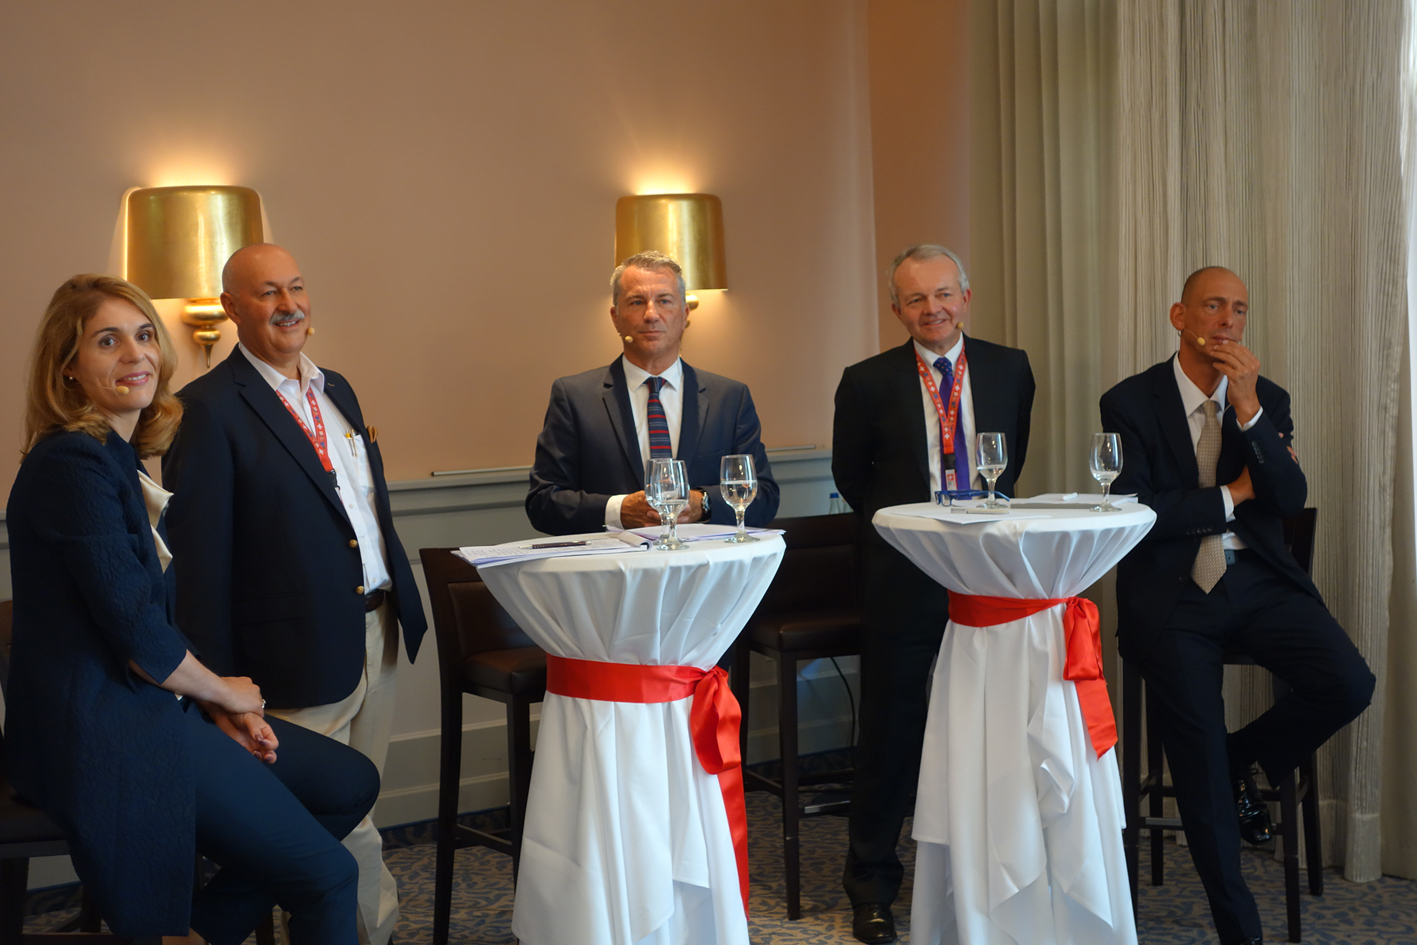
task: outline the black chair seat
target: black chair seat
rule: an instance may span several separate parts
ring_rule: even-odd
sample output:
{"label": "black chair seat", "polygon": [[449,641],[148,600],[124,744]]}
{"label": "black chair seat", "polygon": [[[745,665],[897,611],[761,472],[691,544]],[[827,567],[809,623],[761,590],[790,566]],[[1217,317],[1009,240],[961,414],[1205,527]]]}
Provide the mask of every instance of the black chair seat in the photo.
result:
{"label": "black chair seat", "polygon": [[60,848],[56,855],[67,852],[64,833],[43,811],[19,797],[6,779],[0,779],[0,844],[36,844],[52,842]]}
{"label": "black chair seat", "polygon": [[463,664],[463,680],[468,689],[486,689],[518,696],[529,695],[539,698],[544,695],[546,684],[546,655],[539,647],[531,646],[479,653],[467,659]]}
{"label": "black chair seat", "polygon": [[826,609],[818,611],[768,614],[753,618],[747,628],[751,644],[783,652],[822,651],[837,651],[842,655],[859,653],[863,623],[859,609]]}

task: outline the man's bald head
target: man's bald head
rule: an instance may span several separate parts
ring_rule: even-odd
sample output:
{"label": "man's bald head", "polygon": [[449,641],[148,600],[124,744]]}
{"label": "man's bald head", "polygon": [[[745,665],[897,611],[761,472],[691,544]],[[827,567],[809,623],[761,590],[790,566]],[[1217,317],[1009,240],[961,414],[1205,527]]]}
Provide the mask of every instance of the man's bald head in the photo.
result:
{"label": "man's bald head", "polygon": [[288,377],[296,378],[301,350],[310,331],[310,304],[298,265],[291,254],[279,246],[261,243],[248,245],[234,252],[223,268],[223,290],[221,302],[225,311],[236,325],[241,345],[250,353],[281,371]]}
{"label": "man's bald head", "polygon": [[1225,267],[1219,266],[1207,266],[1199,269],[1190,274],[1184,282],[1181,297],[1182,304],[1191,304],[1195,301],[1194,297],[1199,286],[1207,276],[1216,273],[1223,273],[1238,280],[1238,276],[1232,271]]}

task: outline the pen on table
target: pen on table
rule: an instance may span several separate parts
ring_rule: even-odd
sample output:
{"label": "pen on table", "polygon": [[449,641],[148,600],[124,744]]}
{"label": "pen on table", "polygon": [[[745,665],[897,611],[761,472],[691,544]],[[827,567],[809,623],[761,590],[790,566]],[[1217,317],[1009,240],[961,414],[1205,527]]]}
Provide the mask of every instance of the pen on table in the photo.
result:
{"label": "pen on table", "polygon": [[589,542],[585,540],[578,540],[576,541],[534,543],[528,547],[538,550],[542,549],[586,546]]}

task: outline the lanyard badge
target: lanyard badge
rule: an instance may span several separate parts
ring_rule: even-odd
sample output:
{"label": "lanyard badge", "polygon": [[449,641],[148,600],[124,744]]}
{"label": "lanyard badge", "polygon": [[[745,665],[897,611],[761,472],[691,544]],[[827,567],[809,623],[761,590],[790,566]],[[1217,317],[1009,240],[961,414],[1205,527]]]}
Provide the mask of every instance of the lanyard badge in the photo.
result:
{"label": "lanyard badge", "polygon": [[927,364],[917,351],[916,355],[917,369],[935,407],[940,425],[942,456],[941,473],[942,483],[946,491],[955,492],[961,487],[957,480],[954,447],[963,384],[967,367],[966,353],[962,350],[953,371],[953,382],[950,392],[948,406],[944,403],[939,389]]}

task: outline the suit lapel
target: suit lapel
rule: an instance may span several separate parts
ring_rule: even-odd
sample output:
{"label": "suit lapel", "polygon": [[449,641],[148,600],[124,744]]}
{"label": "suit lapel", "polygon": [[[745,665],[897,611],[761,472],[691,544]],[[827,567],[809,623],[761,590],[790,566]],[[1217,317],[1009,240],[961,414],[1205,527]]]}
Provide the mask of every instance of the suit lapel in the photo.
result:
{"label": "suit lapel", "polygon": [[632,473],[633,481],[642,483],[644,478],[644,462],[641,458],[622,360],[616,359],[607,370],[604,383],[603,401],[609,421],[627,463]]}
{"label": "suit lapel", "polygon": [[1185,481],[1192,483],[1198,482],[1198,469],[1189,427],[1172,365],[1169,360],[1157,366],[1153,387],[1159,426]]}
{"label": "suit lapel", "polygon": [[910,449],[919,473],[928,491],[930,477],[925,428],[926,420],[913,340],[909,340],[895,350],[899,366],[890,373],[896,389],[895,399],[906,418],[907,428],[912,431],[909,437]]}
{"label": "suit lapel", "polygon": [[697,454],[699,440],[702,432],[706,428],[709,405],[706,389],[699,384],[696,372],[686,363],[682,363],[683,370],[681,400],[681,416],[680,433],[676,457],[687,462],[692,460]]}
{"label": "suit lapel", "polygon": [[242,397],[294,459],[316,488],[342,515],[347,515],[328,474],[324,469],[313,445],[279,397],[241,351],[233,351],[225,363],[229,364]]}

